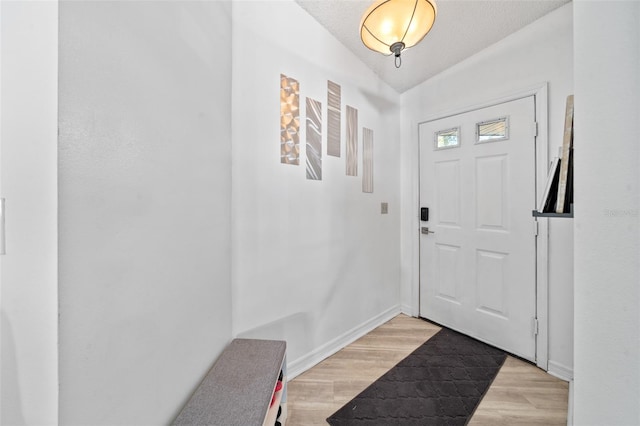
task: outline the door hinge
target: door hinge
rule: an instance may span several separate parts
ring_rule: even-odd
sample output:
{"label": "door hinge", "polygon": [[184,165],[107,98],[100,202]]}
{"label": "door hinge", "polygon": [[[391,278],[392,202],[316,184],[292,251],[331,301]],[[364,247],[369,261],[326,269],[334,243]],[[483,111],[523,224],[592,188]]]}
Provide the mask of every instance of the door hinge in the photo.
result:
{"label": "door hinge", "polygon": [[539,329],[539,323],[537,318],[533,318],[532,327],[533,331],[533,335],[536,336],[538,335]]}
{"label": "door hinge", "polygon": [[533,225],[534,225],[533,229],[534,233],[534,236],[537,237],[539,233],[539,222],[536,220],[534,220]]}
{"label": "door hinge", "polygon": [[538,135],[538,123],[534,121],[532,127],[533,137],[537,137]]}

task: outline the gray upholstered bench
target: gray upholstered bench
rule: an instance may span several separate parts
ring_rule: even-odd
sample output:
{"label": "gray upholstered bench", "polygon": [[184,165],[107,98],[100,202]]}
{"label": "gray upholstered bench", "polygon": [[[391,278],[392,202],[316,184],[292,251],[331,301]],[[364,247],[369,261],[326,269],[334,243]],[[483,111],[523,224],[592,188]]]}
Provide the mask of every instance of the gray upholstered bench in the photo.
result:
{"label": "gray upholstered bench", "polygon": [[[272,340],[234,339],[221,354],[174,421],[173,425],[268,426],[272,426],[278,421],[284,425],[286,418],[286,342]],[[282,377],[282,389],[274,393],[279,377]],[[279,407],[281,407],[281,413],[278,418]]]}

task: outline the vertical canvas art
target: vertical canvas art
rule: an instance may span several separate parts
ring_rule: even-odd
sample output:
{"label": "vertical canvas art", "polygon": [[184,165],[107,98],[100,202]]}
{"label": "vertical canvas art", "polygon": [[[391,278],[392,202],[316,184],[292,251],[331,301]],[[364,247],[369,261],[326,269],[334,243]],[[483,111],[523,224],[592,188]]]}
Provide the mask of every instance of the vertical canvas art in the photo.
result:
{"label": "vertical canvas art", "polygon": [[300,156],[299,141],[299,81],[281,74],[281,87],[280,91],[281,107],[281,123],[280,127],[281,133],[281,163],[288,164],[298,165]]}
{"label": "vertical canvas art", "polygon": [[341,143],[341,86],[331,81],[328,81],[328,91],[327,96],[328,100],[327,117],[327,155],[338,157],[340,157]]}
{"label": "vertical canvas art", "polygon": [[322,103],[310,98],[306,98],[306,178],[312,180],[322,180],[322,136],[321,132],[322,116]]}
{"label": "vertical canvas art", "polygon": [[373,193],[373,130],[367,128],[363,128],[363,193]]}
{"label": "vertical canvas art", "polygon": [[358,154],[357,150],[358,144],[358,110],[347,105],[346,108],[346,176],[357,176],[357,170]]}

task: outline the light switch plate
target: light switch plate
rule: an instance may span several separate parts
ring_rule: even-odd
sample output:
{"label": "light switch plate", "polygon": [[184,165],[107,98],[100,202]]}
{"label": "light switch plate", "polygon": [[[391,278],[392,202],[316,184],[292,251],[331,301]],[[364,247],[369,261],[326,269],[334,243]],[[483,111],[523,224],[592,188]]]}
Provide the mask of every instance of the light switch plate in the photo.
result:
{"label": "light switch plate", "polygon": [[388,214],[388,203],[386,202],[382,202],[381,205],[381,214]]}

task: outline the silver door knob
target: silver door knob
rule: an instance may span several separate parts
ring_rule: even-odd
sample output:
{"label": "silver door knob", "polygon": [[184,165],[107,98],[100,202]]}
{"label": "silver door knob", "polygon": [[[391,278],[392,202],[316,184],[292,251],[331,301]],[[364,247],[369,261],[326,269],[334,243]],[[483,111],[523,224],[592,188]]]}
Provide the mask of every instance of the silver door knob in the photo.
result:
{"label": "silver door knob", "polygon": [[421,227],[421,232],[422,234],[426,234],[435,233],[434,231],[430,231],[428,227]]}

